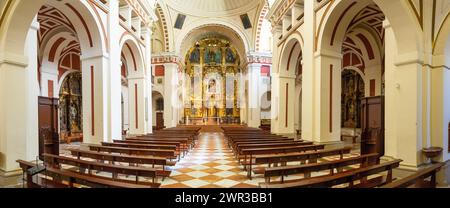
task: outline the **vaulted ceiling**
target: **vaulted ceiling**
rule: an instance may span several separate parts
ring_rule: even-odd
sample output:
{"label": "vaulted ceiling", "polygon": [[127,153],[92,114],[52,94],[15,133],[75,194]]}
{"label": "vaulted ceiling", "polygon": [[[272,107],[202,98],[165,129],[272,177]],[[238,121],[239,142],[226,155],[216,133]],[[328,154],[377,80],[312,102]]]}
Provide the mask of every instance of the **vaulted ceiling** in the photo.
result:
{"label": "vaulted ceiling", "polygon": [[252,8],[260,2],[260,0],[163,0],[167,4],[180,12],[194,16],[207,16],[230,15],[234,15],[244,12],[242,11],[247,11]]}

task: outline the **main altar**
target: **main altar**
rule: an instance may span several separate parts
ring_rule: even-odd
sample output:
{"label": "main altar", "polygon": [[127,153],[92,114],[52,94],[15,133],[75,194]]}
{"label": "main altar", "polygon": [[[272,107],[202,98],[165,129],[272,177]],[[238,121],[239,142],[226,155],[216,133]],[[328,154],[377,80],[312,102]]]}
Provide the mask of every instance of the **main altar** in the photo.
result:
{"label": "main altar", "polygon": [[235,48],[231,46],[229,41],[217,38],[206,38],[196,43],[188,52],[186,56],[183,100],[184,98],[184,114],[183,121],[189,125],[205,125],[228,124],[240,124],[240,108],[239,91],[241,87],[240,76],[240,58]]}

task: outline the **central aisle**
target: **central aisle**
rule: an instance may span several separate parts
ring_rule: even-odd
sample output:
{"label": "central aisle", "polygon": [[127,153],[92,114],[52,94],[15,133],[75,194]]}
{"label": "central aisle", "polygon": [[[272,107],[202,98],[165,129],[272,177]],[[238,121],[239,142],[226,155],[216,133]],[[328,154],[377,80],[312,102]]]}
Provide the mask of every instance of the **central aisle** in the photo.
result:
{"label": "central aisle", "polygon": [[183,158],[173,167],[171,176],[162,181],[162,188],[228,188],[232,187],[239,188],[253,188],[258,187],[258,182],[264,182],[264,178],[254,178],[250,180],[246,177],[247,173],[243,171],[242,167],[234,157],[232,150],[228,148],[223,134],[216,132],[204,132],[199,135],[197,146],[192,150]]}

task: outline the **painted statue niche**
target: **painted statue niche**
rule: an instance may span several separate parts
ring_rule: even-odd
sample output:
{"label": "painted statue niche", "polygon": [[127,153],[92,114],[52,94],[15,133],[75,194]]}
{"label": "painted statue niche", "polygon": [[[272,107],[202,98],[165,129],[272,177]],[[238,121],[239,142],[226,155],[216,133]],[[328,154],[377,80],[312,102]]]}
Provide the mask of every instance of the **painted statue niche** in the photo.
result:
{"label": "painted statue niche", "polygon": [[237,60],[236,59],[233,52],[231,48],[228,47],[226,50],[226,62],[229,63],[233,63]]}
{"label": "painted statue niche", "polygon": [[61,87],[59,100],[60,122],[60,132],[62,137],[71,136],[77,135],[82,133],[83,126],[82,125],[82,96],[81,73],[77,72],[70,74],[65,78]]}
{"label": "painted statue niche", "polygon": [[363,78],[361,77],[359,73],[353,70],[347,70],[347,69],[342,72],[342,87],[341,110],[341,123],[342,127],[347,128],[361,128],[361,110],[360,106],[361,100],[365,95],[365,86]]}
{"label": "painted statue niche", "polygon": [[208,92],[212,94],[215,94],[217,92],[216,85],[216,80],[212,79],[214,80],[210,80],[208,86]]}
{"label": "painted statue niche", "polygon": [[191,63],[198,63],[196,64],[200,63],[200,52],[199,45],[196,45],[196,47],[192,52],[189,60],[190,60]]}
{"label": "painted statue niche", "polygon": [[208,64],[216,64],[220,65],[222,62],[222,53],[220,49],[221,48],[213,47],[209,47],[205,50],[204,59],[205,60],[204,62]]}

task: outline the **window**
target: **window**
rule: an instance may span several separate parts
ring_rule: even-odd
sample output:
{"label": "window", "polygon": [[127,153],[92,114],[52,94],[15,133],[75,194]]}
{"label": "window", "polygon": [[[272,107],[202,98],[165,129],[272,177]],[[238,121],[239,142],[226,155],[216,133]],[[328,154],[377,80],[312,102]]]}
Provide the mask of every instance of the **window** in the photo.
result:
{"label": "window", "polygon": [[246,29],[248,29],[252,27],[251,22],[247,14],[244,14],[240,16],[244,27]]}
{"label": "window", "polygon": [[175,25],[174,27],[178,29],[182,29],[183,26],[186,18],[186,16],[182,14],[178,14]]}

